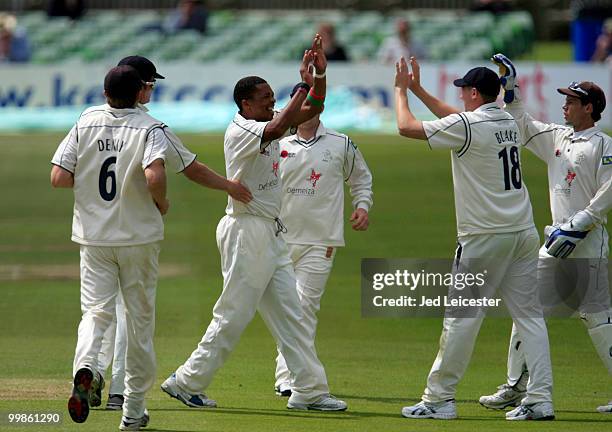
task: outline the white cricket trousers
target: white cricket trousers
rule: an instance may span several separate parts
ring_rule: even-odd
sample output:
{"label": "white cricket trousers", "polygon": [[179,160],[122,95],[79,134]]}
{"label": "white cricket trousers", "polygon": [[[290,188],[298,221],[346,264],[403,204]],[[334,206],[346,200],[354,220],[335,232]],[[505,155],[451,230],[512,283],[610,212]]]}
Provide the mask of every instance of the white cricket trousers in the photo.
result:
{"label": "white cricket trousers", "polygon": [[90,367],[96,372],[101,371],[98,361],[104,334],[111,323],[115,314],[117,294],[121,293],[125,307],[127,334],[127,343],[123,415],[133,418],[138,418],[144,415],[146,393],[154,383],[156,370],[156,362],[153,341],[155,321],[155,302],[160,244],[158,242],[139,246],[113,247],[80,246],[81,298],[82,317],[78,330],[78,338],[73,368],[73,375],[82,367]]}
{"label": "white cricket trousers", "polygon": [[119,294],[116,298],[116,312],[113,321],[107,330],[104,335],[99,360],[100,372],[105,378],[105,373],[112,361],[111,380],[108,394],[123,394],[125,389],[124,381],[125,379],[125,360],[127,345],[127,331],[125,313],[125,308],[121,297]]}
{"label": "white cricket trousers", "polygon": [[245,328],[258,311],[287,361],[292,374],[294,384],[292,401],[296,403],[312,403],[329,393],[325,371],[318,359],[313,345],[308,343],[298,296],[293,268],[288,253],[287,245],[280,235],[276,236],[276,225],[273,220],[246,214],[231,216],[227,215],[222,218],[217,227],[217,242],[221,256],[221,264],[224,281],[223,290],[213,309],[213,318],[197,348],[176,372],[178,385],[191,393],[202,393],[210,385],[215,373],[224,363],[234,348]]}
{"label": "white cricket trousers", "polygon": [[[547,330],[537,292],[536,282],[537,254],[539,243],[537,231],[533,228],[519,232],[462,236],[458,239],[459,245],[453,271],[468,271],[472,274],[486,272],[486,284],[479,289],[480,297],[492,297],[498,288],[523,340],[527,364],[533,374],[527,388],[527,394],[522,403],[552,402],[552,375]],[[460,312],[469,317],[451,317],[448,309],[444,320],[439,351],[429,374],[425,391],[421,399],[426,402],[439,402],[455,398],[456,387],[468,366],[479,330],[486,312],[481,308],[468,308]],[[455,298],[465,293],[451,286],[448,297]]]}
{"label": "white cricket trousers", "polygon": [[[316,245],[289,244],[289,252],[294,268],[296,279],[296,286],[304,316],[303,321],[306,331],[308,342],[314,346],[317,326],[317,314],[320,309],[320,304],[333,264],[336,248]],[[277,362],[275,376],[276,380],[275,385],[277,387],[282,385],[291,386],[290,371],[282,354],[278,350]]]}
{"label": "white cricket trousers", "polygon": [[[612,309],[611,304],[608,274],[608,255],[607,234],[602,228],[604,242],[599,232],[591,232],[585,241],[579,244],[575,251],[577,256],[572,255],[567,259],[558,259],[549,255],[544,246],[540,249],[538,264],[538,289],[545,312],[557,313],[570,315],[577,310],[582,314],[595,316]],[[508,350],[507,383],[512,386],[519,384],[519,389],[524,381],[520,381],[523,374],[529,370],[525,362],[522,340],[514,324],[513,326]],[[602,325],[597,330],[590,327],[589,320],[585,320],[589,334],[596,349],[608,371],[612,375],[612,354],[606,341],[612,341],[612,325]],[[584,256],[599,257],[600,258],[584,258]]]}

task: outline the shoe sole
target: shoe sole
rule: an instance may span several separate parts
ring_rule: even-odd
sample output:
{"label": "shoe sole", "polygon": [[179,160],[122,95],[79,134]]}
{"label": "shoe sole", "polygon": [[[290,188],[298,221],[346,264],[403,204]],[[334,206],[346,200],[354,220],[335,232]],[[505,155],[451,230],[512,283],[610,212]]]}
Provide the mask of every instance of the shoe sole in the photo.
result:
{"label": "shoe sole", "polygon": [[290,397],[292,395],[292,391],[290,390],[286,390],[282,392],[276,391],[275,390],[275,394],[280,397]]}
{"label": "shoe sole", "polygon": [[68,410],[71,418],[74,422],[79,423],[85,422],[89,414],[89,392],[90,392],[93,379],[93,371],[83,368],[78,370],[75,376],[72,394],[68,401]]}
{"label": "shoe sole", "polygon": [[497,410],[503,410],[509,407],[516,407],[520,404],[520,400],[522,400],[522,398],[519,399],[514,401],[509,401],[508,403],[494,406],[485,404],[485,403],[479,401],[479,404],[488,409]]}
{"label": "shoe sole", "polygon": [[197,408],[201,409],[212,408],[216,408],[217,406],[215,402],[215,405],[203,405],[205,406],[197,405],[193,404],[186,400],[177,393],[173,394],[171,388],[170,390],[169,386],[166,387],[165,388],[163,382],[160,388],[161,388],[162,391],[169,395],[171,397],[178,400],[187,406],[191,408]]}
{"label": "shoe sole", "polygon": [[341,408],[334,409],[330,408],[321,408],[313,407],[306,405],[291,405],[287,404],[287,409],[293,410],[308,411],[330,412],[342,412],[347,410],[348,406]]}
{"label": "shoe sole", "polygon": [[107,404],[105,409],[111,411],[117,411],[122,410],[122,405],[111,405]]}
{"label": "shoe sole", "polygon": [[548,415],[550,416],[545,416],[538,418],[529,418],[525,417],[517,418],[506,418],[506,420],[511,421],[550,421],[555,420],[555,416],[553,415]]}
{"label": "shoe sole", "polygon": [[406,418],[421,419],[425,419],[446,420],[452,420],[457,418],[457,414],[443,414],[437,413],[425,416],[421,415],[416,415],[406,414],[402,413],[402,416]]}

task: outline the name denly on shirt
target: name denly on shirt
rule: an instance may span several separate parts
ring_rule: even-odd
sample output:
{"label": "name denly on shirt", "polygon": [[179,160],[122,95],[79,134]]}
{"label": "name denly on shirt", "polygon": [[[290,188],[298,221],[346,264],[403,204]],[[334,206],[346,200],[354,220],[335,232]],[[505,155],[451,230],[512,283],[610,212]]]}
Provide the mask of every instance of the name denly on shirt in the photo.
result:
{"label": "name denly on shirt", "polygon": [[120,152],[122,149],[125,143],[123,140],[116,140],[107,138],[106,140],[99,139],[97,142],[99,151],[111,151]]}
{"label": "name denly on shirt", "polygon": [[510,142],[516,144],[518,140],[517,132],[512,130],[499,130],[501,131],[495,133],[495,137],[496,137],[499,144]]}

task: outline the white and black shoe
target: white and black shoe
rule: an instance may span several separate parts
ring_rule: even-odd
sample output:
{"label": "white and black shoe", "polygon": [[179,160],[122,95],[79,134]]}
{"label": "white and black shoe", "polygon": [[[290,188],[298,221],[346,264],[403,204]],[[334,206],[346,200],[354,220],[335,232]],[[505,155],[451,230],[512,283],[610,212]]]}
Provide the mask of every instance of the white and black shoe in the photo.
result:
{"label": "white and black shoe", "polygon": [[109,394],[109,395],[106,406],[106,410],[111,410],[115,411],[122,410],[123,405],[124,401],[124,396],[121,394]]}
{"label": "white and black shoe", "polygon": [[311,403],[297,403],[289,399],[287,406],[288,409],[303,410],[328,411],[345,411],[349,406],[343,401],[333,396],[328,394],[323,396],[315,402]]}
{"label": "white and black shoe", "polygon": [[125,431],[139,430],[145,427],[149,424],[150,417],[146,408],[142,417],[138,418],[133,418],[122,416],[121,422],[118,429]]}
{"label": "white and black shoe", "polygon": [[514,407],[518,406],[526,395],[526,392],[518,390],[515,386],[511,386],[507,384],[498,385],[498,389],[494,394],[488,395],[484,395],[479,398],[479,403],[486,408],[498,410],[502,410],[508,407]]}
{"label": "white and black shoe", "polygon": [[292,391],[291,386],[285,383],[283,383],[275,387],[275,392],[277,396],[285,397],[289,397],[292,395]]}
{"label": "white and black shoe", "polygon": [[198,408],[212,408],[217,406],[216,401],[210,399],[204,394],[191,394],[181,388],[176,381],[176,374],[174,373],[164,381],[161,386],[162,391],[163,391],[172,397],[180,401],[189,407]]}
{"label": "white and black shoe", "polygon": [[526,405],[520,405],[513,410],[506,413],[506,420],[515,421],[519,421],[534,420],[538,421],[553,420],[555,419],[554,411],[552,403],[548,402],[542,402]]}
{"label": "white and black shoe", "polygon": [[413,406],[407,406],[402,409],[402,416],[407,418],[434,419],[449,420],[457,418],[456,408],[454,400],[442,401],[444,402],[434,403],[424,402],[422,401]]}
{"label": "white and black shoe", "polygon": [[597,407],[597,412],[601,413],[612,414],[612,400],[610,401],[609,401],[607,405],[604,405]]}

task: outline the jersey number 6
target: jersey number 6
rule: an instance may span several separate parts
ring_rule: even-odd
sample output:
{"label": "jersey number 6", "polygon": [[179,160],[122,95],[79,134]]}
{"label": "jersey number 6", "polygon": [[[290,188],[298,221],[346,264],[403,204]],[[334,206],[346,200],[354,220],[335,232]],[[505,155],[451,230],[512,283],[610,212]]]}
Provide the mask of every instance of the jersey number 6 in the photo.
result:
{"label": "jersey number 6", "polygon": [[502,159],[503,165],[505,190],[511,190],[512,186],[516,189],[521,189],[522,187],[521,169],[520,164],[518,148],[515,146],[511,146],[509,152],[505,146],[498,154],[499,158]]}
{"label": "jersey number 6", "polygon": [[[117,186],[116,183],[116,176],[114,171],[110,170],[111,165],[115,164],[117,159],[115,156],[113,156],[106,159],[103,163],[101,167],[99,178],[99,191],[102,198],[106,201],[111,201],[115,198]],[[108,178],[110,178],[110,192],[107,188],[108,184]]]}

